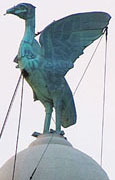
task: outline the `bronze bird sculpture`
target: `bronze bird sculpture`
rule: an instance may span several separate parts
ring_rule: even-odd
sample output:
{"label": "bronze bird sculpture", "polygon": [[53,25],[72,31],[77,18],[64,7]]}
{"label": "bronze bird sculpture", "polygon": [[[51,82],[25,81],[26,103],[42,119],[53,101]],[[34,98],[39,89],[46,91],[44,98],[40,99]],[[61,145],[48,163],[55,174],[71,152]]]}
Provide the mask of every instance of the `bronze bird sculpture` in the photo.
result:
{"label": "bronze bird sculpture", "polygon": [[74,65],[75,60],[81,55],[83,54],[83,50],[102,35],[110,20],[110,15],[104,12],[92,12],[75,14],[71,15],[59,20],[55,21],[46,27],[41,33],[39,39],[39,43],[35,38],[35,8],[33,5],[26,3],[21,3],[7,10],[6,14],[14,14],[20,18],[25,20],[25,31],[24,36],[21,42],[16,60],[17,63],[26,80],[31,87],[33,91],[34,95],[34,100],[39,100],[44,105],[46,114],[45,119],[44,128],[43,132],[48,133],[49,131],[51,118],[53,107],[55,108],[56,120],[56,133],[61,133],[61,125],[65,128],[70,126],[76,123],[76,110],[71,90],[64,76]]}

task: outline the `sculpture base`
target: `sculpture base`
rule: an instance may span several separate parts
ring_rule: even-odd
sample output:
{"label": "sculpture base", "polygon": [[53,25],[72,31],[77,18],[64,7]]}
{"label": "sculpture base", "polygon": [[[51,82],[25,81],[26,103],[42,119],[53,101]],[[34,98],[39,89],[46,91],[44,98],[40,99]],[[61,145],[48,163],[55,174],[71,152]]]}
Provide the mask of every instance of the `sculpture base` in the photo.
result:
{"label": "sculpture base", "polygon": [[[30,144],[28,148],[21,152],[17,155],[17,159],[15,175],[15,180],[29,180],[33,172],[33,176],[32,179],[35,180],[68,180],[72,179],[73,180],[105,180],[109,180],[108,176],[107,175],[104,171],[93,159],[82,152],[78,150],[73,148],[71,144],[62,136],[54,133],[49,133],[51,134],[47,134],[39,135],[37,139]],[[4,166],[0,169],[0,179],[3,180],[11,180],[12,178],[13,166],[14,161],[14,157],[11,158],[11,159],[6,162]],[[34,173],[34,171],[36,167],[36,171]]]}

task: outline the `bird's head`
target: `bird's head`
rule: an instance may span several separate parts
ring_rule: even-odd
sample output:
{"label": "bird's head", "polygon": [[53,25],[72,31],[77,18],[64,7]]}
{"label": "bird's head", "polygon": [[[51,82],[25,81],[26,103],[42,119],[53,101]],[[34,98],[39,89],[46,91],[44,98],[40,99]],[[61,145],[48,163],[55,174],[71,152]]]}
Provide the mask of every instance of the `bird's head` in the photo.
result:
{"label": "bird's head", "polygon": [[33,5],[26,3],[21,3],[11,8],[6,11],[6,14],[12,14],[16,15],[21,18],[25,20],[26,20],[33,17],[35,14],[35,7]]}

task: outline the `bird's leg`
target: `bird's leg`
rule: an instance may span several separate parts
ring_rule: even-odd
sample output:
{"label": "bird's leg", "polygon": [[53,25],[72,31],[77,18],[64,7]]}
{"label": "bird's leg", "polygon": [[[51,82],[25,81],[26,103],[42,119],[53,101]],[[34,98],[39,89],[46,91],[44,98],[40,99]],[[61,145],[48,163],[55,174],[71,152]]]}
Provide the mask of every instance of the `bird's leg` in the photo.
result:
{"label": "bird's leg", "polygon": [[45,120],[43,133],[48,133],[49,131],[50,124],[51,120],[52,110],[53,112],[52,105],[48,103],[49,104],[45,104],[45,111],[46,113]]}
{"label": "bird's leg", "polygon": [[56,119],[56,133],[60,134],[61,132],[61,114],[62,104],[61,100],[57,100],[55,107]]}

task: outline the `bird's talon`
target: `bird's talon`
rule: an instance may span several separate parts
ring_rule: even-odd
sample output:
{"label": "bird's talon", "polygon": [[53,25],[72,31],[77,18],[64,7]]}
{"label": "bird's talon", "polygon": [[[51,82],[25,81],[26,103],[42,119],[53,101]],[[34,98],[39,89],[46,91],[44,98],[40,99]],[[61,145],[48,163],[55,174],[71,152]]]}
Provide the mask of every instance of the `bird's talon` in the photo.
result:
{"label": "bird's talon", "polygon": [[55,133],[59,135],[64,136],[65,135],[64,131],[56,131],[52,129],[50,129],[50,133]]}
{"label": "bird's talon", "polygon": [[56,131],[52,129],[50,129],[50,133],[56,133]]}
{"label": "bird's talon", "polygon": [[58,134],[62,136],[66,135],[65,134],[64,131],[56,131],[56,134]]}

